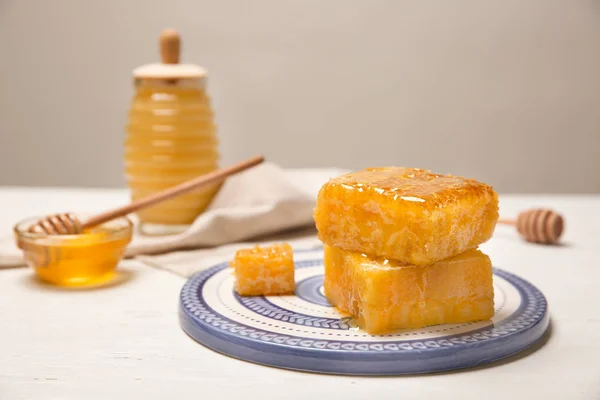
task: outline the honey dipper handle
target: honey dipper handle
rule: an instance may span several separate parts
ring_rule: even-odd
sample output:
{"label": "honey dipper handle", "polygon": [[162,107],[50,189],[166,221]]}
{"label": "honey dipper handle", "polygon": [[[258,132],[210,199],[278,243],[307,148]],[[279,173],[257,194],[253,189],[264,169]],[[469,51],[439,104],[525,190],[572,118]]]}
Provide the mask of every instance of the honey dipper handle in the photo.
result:
{"label": "honey dipper handle", "polygon": [[82,225],[82,229],[93,227],[113,219],[124,216],[131,213],[187,192],[203,188],[224,180],[230,176],[257,165],[264,161],[264,156],[256,156],[240,163],[206,174],[160,192],[151,195],[119,208],[94,216],[89,219]]}
{"label": "honey dipper handle", "polygon": [[160,36],[160,51],[162,63],[167,64],[179,64],[181,42],[179,33],[172,29],[165,29]]}
{"label": "honey dipper handle", "polygon": [[510,225],[516,225],[517,223],[517,221],[516,220],[506,219],[500,219],[496,222],[499,224]]}

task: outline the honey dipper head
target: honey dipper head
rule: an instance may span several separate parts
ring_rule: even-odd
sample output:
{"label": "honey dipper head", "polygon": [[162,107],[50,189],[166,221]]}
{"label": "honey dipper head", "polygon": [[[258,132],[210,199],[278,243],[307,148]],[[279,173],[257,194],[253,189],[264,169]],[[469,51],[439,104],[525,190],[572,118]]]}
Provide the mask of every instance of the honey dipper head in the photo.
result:
{"label": "honey dipper head", "polygon": [[49,235],[60,235],[77,234],[81,232],[81,223],[73,214],[69,213],[59,214],[44,217],[31,226],[28,231],[32,233],[41,233]]}
{"label": "honey dipper head", "polygon": [[530,242],[544,244],[554,244],[558,242],[564,230],[564,221],[561,215],[551,210],[543,209],[533,209],[522,212],[517,219],[517,229],[520,235],[526,240]]}

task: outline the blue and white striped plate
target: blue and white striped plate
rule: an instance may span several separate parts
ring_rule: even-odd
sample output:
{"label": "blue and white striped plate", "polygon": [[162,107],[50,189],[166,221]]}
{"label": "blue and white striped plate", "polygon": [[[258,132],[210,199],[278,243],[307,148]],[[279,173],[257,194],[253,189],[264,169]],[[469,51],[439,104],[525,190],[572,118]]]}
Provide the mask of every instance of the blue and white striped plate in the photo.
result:
{"label": "blue and white striped plate", "polygon": [[371,335],[352,327],[349,320],[329,305],[323,294],[323,255],[321,249],[295,252],[297,288],[293,296],[239,297],[233,289],[234,277],[227,263],[220,264],[196,274],[183,287],[180,297],[180,323],[185,332],[198,342],[216,351],[239,359],[281,368],[326,373],[353,375],[394,375],[423,373],[466,368],[491,362],[519,352],[536,342],[547,329],[549,322],[546,299],[538,289],[523,279],[499,269],[494,268],[495,316],[491,321],[437,326],[382,335]]}

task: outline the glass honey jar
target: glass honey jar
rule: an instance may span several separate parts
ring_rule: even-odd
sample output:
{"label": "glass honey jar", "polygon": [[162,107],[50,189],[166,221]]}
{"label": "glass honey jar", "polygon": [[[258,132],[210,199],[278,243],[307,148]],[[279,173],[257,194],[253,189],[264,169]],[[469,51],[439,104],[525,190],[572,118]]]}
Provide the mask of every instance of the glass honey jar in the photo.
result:
{"label": "glass honey jar", "polygon": [[[179,63],[180,39],[178,33],[172,30],[164,30],[160,38],[161,63],[140,66],[133,71],[135,91],[130,108],[126,132],[124,160],[126,181],[133,201],[218,169],[220,157],[214,115],[206,89],[207,71],[200,66]],[[142,233],[151,234],[166,234],[179,232],[187,228],[207,207],[220,187],[216,186],[183,195],[140,211],[137,215]]]}

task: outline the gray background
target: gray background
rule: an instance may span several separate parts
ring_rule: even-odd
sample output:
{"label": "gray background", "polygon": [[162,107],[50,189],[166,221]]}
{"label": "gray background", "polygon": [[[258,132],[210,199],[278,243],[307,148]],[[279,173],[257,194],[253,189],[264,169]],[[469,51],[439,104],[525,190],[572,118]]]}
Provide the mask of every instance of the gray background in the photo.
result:
{"label": "gray background", "polygon": [[359,1],[355,0],[155,1],[0,0],[0,185],[87,186],[123,186],[122,149],[127,110],[132,94],[131,69],[158,59],[157,36],[164,27],[174,27],[183,34],[183,61],[204,65],[210,72],[208,88],[217,115],[224,165],[261,152],[284,167],[357,167],[389,165],[413,166],[478,178],[505,192],[600,192],[600,5],[598,1],[530,0],[482,1]]}

